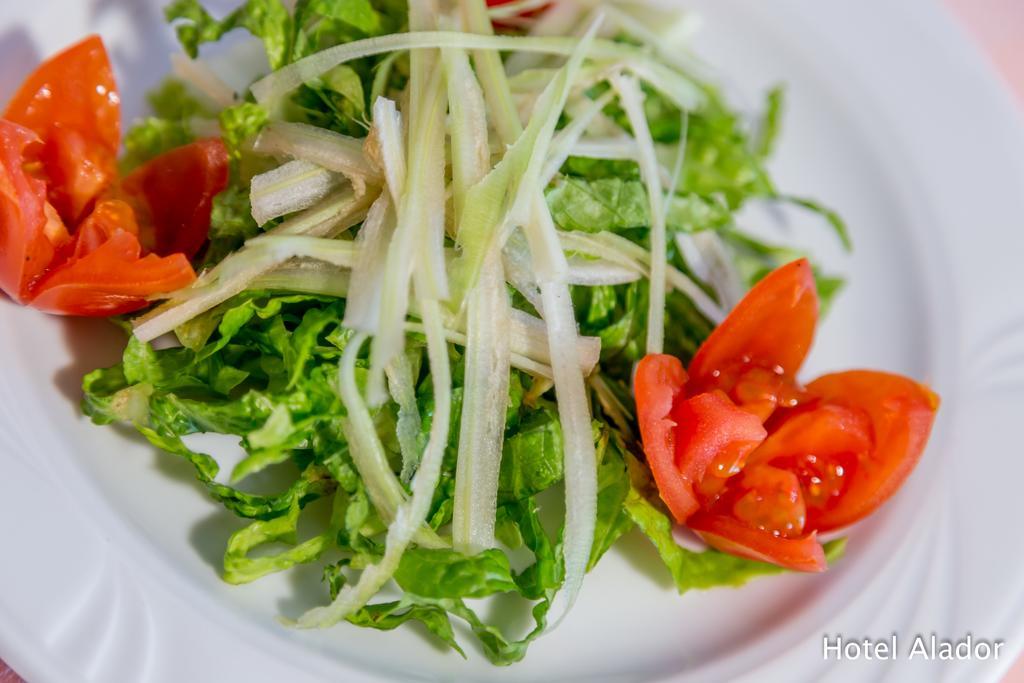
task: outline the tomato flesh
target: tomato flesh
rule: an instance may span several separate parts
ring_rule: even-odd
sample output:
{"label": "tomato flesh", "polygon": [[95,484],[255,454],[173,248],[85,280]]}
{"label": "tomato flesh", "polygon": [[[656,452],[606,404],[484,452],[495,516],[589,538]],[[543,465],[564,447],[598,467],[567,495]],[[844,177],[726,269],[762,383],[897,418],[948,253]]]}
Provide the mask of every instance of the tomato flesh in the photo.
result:
{"label": "tomato flesh", "polygon": [[84,217],[96,197],[114,181],[117,169],[116,160],[120,142],[120,102],[112,67],[102,40],[97,36],[90,36],[44,62],[27,78],[6,109],[4,118],[34,131],[41,139],[44,147],[41,157],[49,183],[49,199],[66,223],[73,225]]}
{"label": "tomato flesh", "polygon": [[60,248],[71,239],[52,206],[47,202],[45,182],[26,171],[41,146],[38,136],[30,130],[5,120],[0,120],[0,289],[21,304],[28,300],[32,283],[43,274]]}
{"label": "tomato flesh", "polygon": [[152,241],[151,248],[159,254],[183,253],[191,259],[207,240],[214,197],[225,189],[229,180],[229,155],[221,139],[205,139],[172,150],[152,160],[129,174],[121,184],[122,192],[133,205],[150,234],[146,242]]}

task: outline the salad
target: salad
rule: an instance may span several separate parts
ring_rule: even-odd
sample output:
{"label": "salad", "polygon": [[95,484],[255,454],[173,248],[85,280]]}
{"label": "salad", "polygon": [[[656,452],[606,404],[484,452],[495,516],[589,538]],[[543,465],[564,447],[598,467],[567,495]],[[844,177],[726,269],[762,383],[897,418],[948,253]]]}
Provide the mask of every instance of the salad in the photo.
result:
{"label": "salad", "polygon": [[[52,314],[108,317],[127,332],[123,362],[85,376],[83,410],[96,424],[129,423],[157,448],[189,461],[210,497],[240,518],[224,552],[223,580],[237,585],[312,562],[323,568],[324,605],[282,620],[299,628],[326,628],[342,622],[387,631],[413,620],[461,654],[452,620],[463,621],[493,664],[511,664],[570,614],[587,574],[623,534],[636,528],[651,541],[680,592],[726,586],[785,571],[822,572],[845,551],[839,531],[877,510],[905,481],[923,452],[940,401],[926,386],[906,377],[870,369],[835,373],[807,381],[799,376],[822,312],[842,285],[794,249],[764,242],[744,230],[740,210],[753,200],[791,204],[815,212],[848,248],[846,227],[834,211],[776,188],[767,167],[780,127],[785,93],[773,89],[755,120],[733,109],[686,46],[693,19],[684,12],[616,1],[250,0],[220,19],[193,0],[175,0],[165,10],[184,48],[166,82],[148,96],[153,113],[121,134],[120,93],[103,41],[94,35],[47,60],[15,92],[0,120],[0,287],[14,301]],[[254,80],[237,92],[219,74],[212,44],[238,29],[261,42],[265,59],[249,65]],[[509,634],[484,620],[472,600],[507,593],[532,603],[533,628]],[[246,453],[229,473],[187,439],[198,432],[233,435]],[[399,599],[380,599],[384,586],[397,586]]]}

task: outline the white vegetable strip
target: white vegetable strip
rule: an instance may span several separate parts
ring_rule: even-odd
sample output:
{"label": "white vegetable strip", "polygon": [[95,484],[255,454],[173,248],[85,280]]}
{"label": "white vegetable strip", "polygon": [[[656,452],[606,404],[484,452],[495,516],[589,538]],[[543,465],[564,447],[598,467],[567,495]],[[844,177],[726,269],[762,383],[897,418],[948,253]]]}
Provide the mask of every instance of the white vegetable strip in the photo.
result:
{"label": "white vegetable strip", "polygon": [[613,94],[610,90],[591,102],[589,102],[583,112],[572,118],[568,125],[561,129],[551,143],[551,154],[541,176],[545,185],[549,184],[572,153],[572,149],[580,140],[597,117],[611,101]]}
{"label": "white vegetable strip", "polygon": [[616,285],[631,283],[641,279],[642,275],[634,269],[611,263],[571,256],[567,258],[568,266],[567,282],[571,285],[589,286]]}
{"label": "white vegetable strip", "polygon": [[592,122],[613,99],[613,91],[608,91],[587,105],[585,109],[571,120],[569,124],[556,135],[552,142],[549,158],[541,174],[542,183],[545,187],[554,177],[572,153],[573,149],[577,144]]}
{"label": "white vegetable strip", "polygon": [[373,104],[373,126],[365,144],[370,145],[372,140],[376,149],[375,153],[379,161],[393,205],[397,206],[401,200],[407,170],[405,158],[402,116],[398,111],[394,101],[380,96]]}
{"label": "white vegetable strip", "polygon": [[[569,284],[587,286],[625,284],[647,276],[647,269],[631,259],[614,254],[616,260],[610,261],[591,252],[600,251],[605,254],[610,250],[606,247],[587,244],[586,250],[579,250],[593,258],[572,255],[567,257],[567,280]],[[542,309],[537,281],[531,266],[531,256],[527,245],[519,232],[515,232],[507,242],[503,253],[506,276],[509,281],[538,311]],[[561,240],[563,250],[573,250],[566,240]],[[575,233],[558,233],[562,235]]]}
{"label": "white vegetable strip", "polygon": [[[151,341],[246,289],[253,280],[267,272],[281,261],[269,262],[253,257],[253,252],[246,247],[224,259],[218,267],[203,275],[190,287],[174,294],[185,298],[179,301],[174,298],[133,321],[134,334],[140,341]],[[343,188],[319,204],[286,221],[266,234],[273,235],[303,234],[313,236],[331,236],[347,229],[363,220],[369,203],[369,196],[357,196],[348,188]],[[219,278],[219,272],[233,271],[232,278]],[[257,243],[262,237],[249,241]]]}
{"label": "white vegetable strip", "polygon": [[[649,278],[651,257],[650,252],[626,238],[611,232],[603,232],[592,234],[571,231],[558,233],[564,248],[590,254],[630,268],[635,268],[644,276]],[[726,312],[684,273],[669,265],[666,269],[666,286],[680,291],[692,300],[697,309],[711,321],[717,323],[724,319]]]}
{"label": "white vegetable strip", "polygon": [[662,352],[664,344],[665,290],[667,259],[666,213],[659,168],[654,145],[644,108],[644,97],[637,81],[633,77],[620,76],[610,79],[619,95],[620,102],[626,113],[639,148],[639,166],[647,191],[650,214],[650,271],[650,284],[646,350],[649,354]]}
{"label": "white vegetable strip", "polygon": [[236,101],[236,94],[233,89],[222,80],[204,61],[190,59],[185,53],[176,52],[171,55],[172,72],[181,80],[191,85],[217,107],[222,109],[233,106]]}
{"label": "white vegetable strip", "polygon": [[[537,377],[541,377],[549,379],[553,376],[550,366],[514,352],[510,354],[511,366]],[[448,342],[462,347],[466,347],[467,339],[465,333],[446,328],[445,337]],[[423,324],[411,321],[406,323],[405,328],[407,332],[424,334]]]}
{"label": "white vegetable strip", "polygon": [[380,182],[379,176],[364,156],[362,140],[306,124],[275,121],[267,125],[259,135],[254,145],[254,150],[261,154],[279,156],[288,156],[315,164],[323,168],[348,177],[359,194],[366,183],[376,184]]}
{"label": "white vegetable strip", "polygon": [[253,218],[260,227],[273,219],[308,208],[320,201],[340,185],[340,177],[321,167],[307,161],[295,160],[252,178],[250,190],[250,204]]}
{"label": "white vegetable strip", "polygon": [[[511,362],[509,335],[509,304],[499,245],[493,242],[482,266],[480,277],[468,296],[466,323],[467,332],[463,396],[453,509],[453,548],[471,554],[494,546],[498,480],[502,454]],[[453,201],[457,225],[460,225],[469,189],[483,179],[489,169],[489,140],[484,96],[464,51],[450,49],[441,51],[447,79],[452,155]]]}
{"label": "white vegetable strip", "polygon": [[[522,133],[522,124],[514,113],[515,109],[501,56],[494,51],[478,50],[474,54],[474,61],[483,86],[483,91],[493,118],[499,141],[506,145],[512,145]],[[493,25],[484,0],[459,0],[459,6],[465,27],[469,32],[493,37]]]}
{"label": "white vegetable strip", "polygon": [[392,189],[400,198],[397,227],[388,248],[379,324],[371,352],[371,366],[368,381],[368,397],[372,405],[378,405],[385,399],[384,384],[384,367],[404,349],[405,335],[402,327],[409,309],[409,285],[413,270],[414,256],[418,256],[416,270],[426,275],[420,282],[420,293],[439,300],[447,297],[447,281],[443,246],[445,214],[444,181],[445,106],[446,102],[443,74],[441,68],[426,74],[427,64],[413,71],[410,87],[414,92],[417,78],[429,77],[430,81],[422,86],[424,94],[421,100],[411,99],[411,108],[408,163],[404,187]]}
{"label": "white vegetable strip", "polygon": [[[342,420],[342,425],[354,464],[362,479],[370,499],[377,511],[388,522],[398,519],[405,506],[407,497],[398,480],[392,471],[379,438],[372,418],[360,394],[355,377],[355,364],[359,351],[365,340],[365,333],[357,333],[346,346],[339,368],[338,390],[348,414]],[[428,547],[444,547],[443,543],[432,530],[422,527],[422,521],[409,534],[417,534],[417,541]]]}
{"label": "white vegetable strip", "polygon": [[[564,471],[566,516],[563,539],[563,556],[565,571],[563,590],[553,599],[550,616],[552,629],[558,625],[575,603],[588,565],[595,531],[597,496],[597,462],[591,426],[591,416],[576,342],[578,335],[569,288],[564,279],[565,265],[561,249],[551,247],[558,244],[556,230],[542,192],[537,188],[532,205],[533,217],[525,229],[534,258],[541,291],[559,414],[564,440]],[[537,258],[543,251],[545,258]]]}
{"label": "white vegetable strip", "polygon": [[499,250],[494,245],[481,271],[481,276],[468,298],[464,390],[453,511],[453,547],[462,552],[472,554],[494,546],[498,481],[508,400],[510,365],[509,305]]}
{"label": "white vegetable strip", "polygon": [[[545,320],[538,319],[522,311],[513,309],[510,313],[509,338],[511,347],[515,352],[545,364],[551,364],[550,348],[552,343],[567,345],[572,343],[574,339],[565,339],[554,342],[550,340],[550,332]],[[575,354],[579,360],[579,369],[585,374],[590,374],[597,365],[600,356],[601,342],[598,337],[579,336],[578,332],[575,336]]]}
{"label": "white vegetable strip", "polygon": [[301,259],[288,262],[258,277],[249,284],[249,289],[260,289],[319,294],[343,298],[348,295],[350,275],[349,271],[318,261]]}
{"label": "white vegetable strip", "polygon": [[388,193],[383,191],[370,208],[366,218],[355,239],[355,245],[357,253],[352,275],[353,286],[346,301],[344,324],[348,328],[371,333],[375,332],[379,323],[379,315],[388,245],[395,229],[395,213]]}
{"label": "white vegetable strip", "polygon": [[700,264],[701,271],[694,270],[696,275],[707,282],[715,292],[722,308],[727,311],[732,309],[742,298],[746,290],[742,278],[736,269],[732,258],[717,232],[709,229],[692,234],[678,233],[675,238],[677,245],[690,266],[695,262]]}
{"label": "white vegetable strip", "polygon": [[[458,48],[476,51],[516,51],[565,56],[571,55],[579,43],[579,39],[568,37],[534,37],[483,35],[445,31],[419,31],[393,34],[346,43],[309,56],[274,72],[253,84],[251,91],[260,104],[269,104],[305,82],[316,78],[339,65],[356,59],[402,50],[416,50],[446,48]],[[655,87],[680,108],[693,109],[705,99],[703,93],[688,77],[654,60],[641,49],[624,44],[606,40],[596,40],[588,49],[585,56],[595,59],[620,61],[623,67],[633,72]],[[485,93],[488,85],[484,81]]]}
{"label": "white vegetable strip", "polygon": [[[583,13],[585,8],[580,2],[554,2],[550,8],[533,24],[528,35],[532,37],[559,36],[565,36],[584,21]],[[506,71],[510,74],[518,74],[527,69],[537,67],[543,63],[545,56],[537,53],[521,51],[511,54],[506,61]]]}
{"label": "white vegetable strip", "polygon": [[[421,284],[422,295],[441,300],[448,299],[448,282],[444,247],[446,212],[446,189],[445,182],[446,160],[446,110],[447,100],[444,74],[437,59],[423,66],[431,71],[424,97],[426,103],[422,117],[416,116],[411,123],[407,157],[410,162],[406,184],[406,203],[400,206],[399,221],[408,220],[418,224],[419,249],[416,268],[424,273],[425,278]],[[416,115],[416,107],[411,109]]]}
{"label": "white vegetable strip", "polygon": [[[393,575],[405,550],[414,539],[423,546],[424,533],[427,529],[423,524],[428,514],[439,476],[448,435],[450,416],[451,384],[446,343],[440,313],[440,305],[435,301],[427,301],[428,308],[424,316],[431,370],[434,379],[435,409],[429,440],[419,467],[412,481],[412,496],[399,507],[387,532],[384,557],[364,570],[356,584],[345,585],[330,605],[314,608],[302,615],[296,625],[302,628],[320,628],[335,624],[367,603]],[[355,399],[362,403],[354,383],[354,352],[350,361],[353,379],[350,387],[343,386],[342,390],[355,390]],[[375,437],[372,422],[359,429],[369,429]],[[361,344],[363,339],[361,334],[356,337]]]}
{"label": "white vegetable strip", "polygon": [[448,97],[452,161],[453,206],[457,224],[461,217],[469,189],[485,176],[490,167],[490,155],[486,106],[483,93],[469,62],[468,56],[464,50],[452,48],[441,51],[448,87]]}
{"label": "white vegetable strip", "polygon": [[459,231],[459,240],[462,253],[453,266],[454,290],[459,297],[464,296],[475,283],[480,268],[492,242],[503,243],[509,229],[529,219],[529,198],[539,184],[541,171],[556,126],[584,56],[598,27],[596,23],[591,26],[585,39],[578,44],[578,48],[540,96],[533,115],[525,131],[508,150],[500,162],[482,181],[473,186],[469,192]]}
{"label": "white vegetable strip", "polygon": [[420,462],[421,456],[418,440],[421,422],[415,391],[415,383],[409,357],[403,353],[398,356],[387,366],[386,371],[390,395],[398,406],[398,416],[396,430],[402,457],[402,466],[400,476],[401,481],[406,484],[410,482]]}

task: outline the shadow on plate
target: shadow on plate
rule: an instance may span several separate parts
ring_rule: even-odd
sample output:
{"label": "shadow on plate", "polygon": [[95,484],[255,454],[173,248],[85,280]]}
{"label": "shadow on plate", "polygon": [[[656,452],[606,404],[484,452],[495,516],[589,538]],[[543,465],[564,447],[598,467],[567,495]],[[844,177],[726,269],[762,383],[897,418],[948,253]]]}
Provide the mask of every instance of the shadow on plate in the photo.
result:
{"label": "shadow on plate", "polygon": [[675,585],[668,571],[651,542],[639,530],[634,528],[622,536],[609,551],[623,558],[633,569],[647,580],[663,589],[675,590]]}
{"label": "shadow on plate", "polygon": [[122,0],[92,0],[90,7],[90,20],[94,25],[100,16],[116,15],[132,29],[120,34],[124,36],[134,36],[133,40],[120,40],[115,43],[107,42],[107,48],[115,65],[118,84],[122,94],[122,106],[125,111],[124,122],[128,123],[144,114],[146,108],[142,95],[155,86],[166,76],[170,74],[169,54],[177,49],[169,31],[162,29],[165,25],[161,9],[166,2],[126,2]]}
{"label": "shadow on plate", "polygon": [[88,373],[96,369],[110,367],[120,362],[127,340],[126,333],[105,319],[68,317],[60,319],[64,341],[72,360],[70,364],[60,369],[54,376],[54,383],[63,396],[68,399],[77,414],[79,403],[82,397],[82,379]]}
{"label": "shadow on plate", "polygon": [[22,28],[13,28],[0,32],[0,64],[4,65],[0,72],[0,101],[6,101],[21,84],[25,76],[40,60],[39,51],[26,31]]}

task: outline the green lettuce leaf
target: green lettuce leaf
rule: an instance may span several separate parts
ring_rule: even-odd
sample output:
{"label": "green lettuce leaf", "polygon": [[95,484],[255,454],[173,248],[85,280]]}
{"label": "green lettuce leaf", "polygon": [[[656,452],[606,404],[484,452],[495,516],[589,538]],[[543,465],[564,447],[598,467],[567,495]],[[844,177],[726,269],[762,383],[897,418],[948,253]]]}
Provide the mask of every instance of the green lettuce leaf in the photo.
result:
{"label": "green lettuce leaf", "polygon": [[281,0],[249,0],[220,20],[214,19],[203,7],[198,0],[175,0],[165,8],[165,20],[175,23],[177,36],[186,52],[193,58],[198,56],[199,45],[219,41],[225,34],[236,29],[244,29],[262,40],[271,68],[277,69],[288,63],[291,53],[291,45],[293,30],[291,17]]}
{"label": "green lettuce leaf", "polygon": [[513,579],[507,556],[501,550],[491,549],[469,556],[450,550],[412,548],[404,554],[394,578],[403,590],[421,597],[440,599],[480,598],[499,593],[514,591],[517,587]]}

